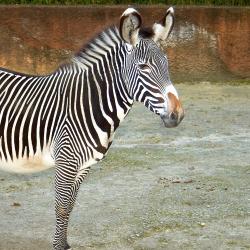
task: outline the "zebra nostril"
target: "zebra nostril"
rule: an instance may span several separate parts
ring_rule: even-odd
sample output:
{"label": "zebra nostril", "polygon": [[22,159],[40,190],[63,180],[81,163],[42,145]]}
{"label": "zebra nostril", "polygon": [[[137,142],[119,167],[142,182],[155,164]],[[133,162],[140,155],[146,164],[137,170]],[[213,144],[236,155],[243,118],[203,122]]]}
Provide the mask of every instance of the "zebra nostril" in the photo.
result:
{"label": "zebra nostril", "polygon": [[172,112],[171,112],[169,116],[170,120],[177,120],[177,118],[178,118],[176,113]]}

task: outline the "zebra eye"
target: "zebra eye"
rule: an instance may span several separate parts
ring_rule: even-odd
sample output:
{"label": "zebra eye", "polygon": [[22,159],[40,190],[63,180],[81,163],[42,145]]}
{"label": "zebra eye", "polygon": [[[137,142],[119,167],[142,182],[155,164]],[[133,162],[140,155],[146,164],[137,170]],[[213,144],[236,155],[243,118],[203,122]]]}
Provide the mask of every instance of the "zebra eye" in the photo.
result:
{"label": "zebra eye", "polygon": [[140,64],[138,65],[140,70],[144,72],[150,72],[151,71],[151,67],[150,69],[149,65],[145,64]]}

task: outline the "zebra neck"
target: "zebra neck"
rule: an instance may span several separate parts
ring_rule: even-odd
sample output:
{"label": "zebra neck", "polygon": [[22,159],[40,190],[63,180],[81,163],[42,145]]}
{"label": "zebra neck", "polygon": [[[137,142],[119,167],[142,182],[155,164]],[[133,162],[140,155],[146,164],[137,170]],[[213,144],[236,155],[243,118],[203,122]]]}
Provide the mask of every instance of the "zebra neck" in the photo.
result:
{"label": "zebra neck", "polygon": [[125,44],[122,40],[116,27],[111,27],[101,33],[86,46],[75,55],[72,59],[73,64],[76,70],[81,70],[86,77],[84,83],[87,81],[93,93],[97,91],[96,101],[103,105],[117,116],[120,121],[123,120],[126,115],[133,104],[133,100],[129,94],[128,90],[123,78],[123,69],[125,64],[126,48]]}

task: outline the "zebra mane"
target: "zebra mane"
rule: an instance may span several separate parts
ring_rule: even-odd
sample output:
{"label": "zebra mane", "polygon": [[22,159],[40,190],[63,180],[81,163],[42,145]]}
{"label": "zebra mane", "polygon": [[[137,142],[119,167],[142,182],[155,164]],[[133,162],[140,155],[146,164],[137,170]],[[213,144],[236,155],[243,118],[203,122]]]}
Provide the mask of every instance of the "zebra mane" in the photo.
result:
{"label": "zebra mane", "polygon": [[97,58],[108,53],[110,50],[118,45],[122,42],[122,39],[116,26],[111,26],[98,34],[96,37],[91,40],[80,49],[71,59],[71,63],[75,63],[81,67],[85,67],[90,65],[95,62]]}
{"label": "zebra mane", "polygon": [[78,55],[87,51],[89,50],[93,50],[93,44],[96,45],[97,45],[99,41],[99,45],[101,45],[100,42],[106,44],[110,43],[110,39],[114,41],[120,42],[121,40],[121,38],[117,27],[115,26],[110,26],[102,31],[93,38],[90,41],[83,45],[81,49],[75,54]]}
{"label": "zebra mane", "polygon": [[[112,26],[105,29],[105,30],[101,32],[95,37],[84,45],[79,51],[75,53],[71,59],[67,62],[63,64],[58,69],[62,68],[72,66],[72,63],[77,65],[82,68],[86,69],[94,63],[95,63],[97,58],[106,54],[113,48],[117,46],[121,43],[124,42],[120,35],[118,28],[116,26]],[[153,37],[154,33],[153,29],[146,27],[142,27],[139,32],[139,36],[143,39],[150,39]]]}

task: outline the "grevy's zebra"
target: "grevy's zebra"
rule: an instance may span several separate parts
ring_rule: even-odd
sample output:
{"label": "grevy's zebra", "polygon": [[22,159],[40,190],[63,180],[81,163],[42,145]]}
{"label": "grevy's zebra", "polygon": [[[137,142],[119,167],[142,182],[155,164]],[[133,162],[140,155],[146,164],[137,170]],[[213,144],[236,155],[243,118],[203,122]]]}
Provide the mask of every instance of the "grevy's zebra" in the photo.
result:
{"label": "grevy's zebra", "polygon": [[62,66],[52,74],[45,76],[31,76],[6,70],[0,68],[0,154],[1,160],[0,165],[2,169],[19,172],[28,172],[41,170],[56,165],[55,188],[56,229],[54,243],[54,249],[70,249],[67,240],[67,228],[69,215],[74,205],[79,186],[89,171],[90,166],[103,158],[111,144],[115,130],[131,108],[134,101],[143,102],[145,106],[155,113],[160,115],[166,127],[173,127],[179,124],[184,115],[177,93],[169,78],[167,58],[157,45],[158,41],[167,38],[173,26],[173,8],[169,8],[161,22],[153,25],[150,29],[141,28],[141,18],[138,12],[132,8],[128,8],[121,17],[119,30],[115,27],[105,30],[83,49],[73,57],[71,62]]}

